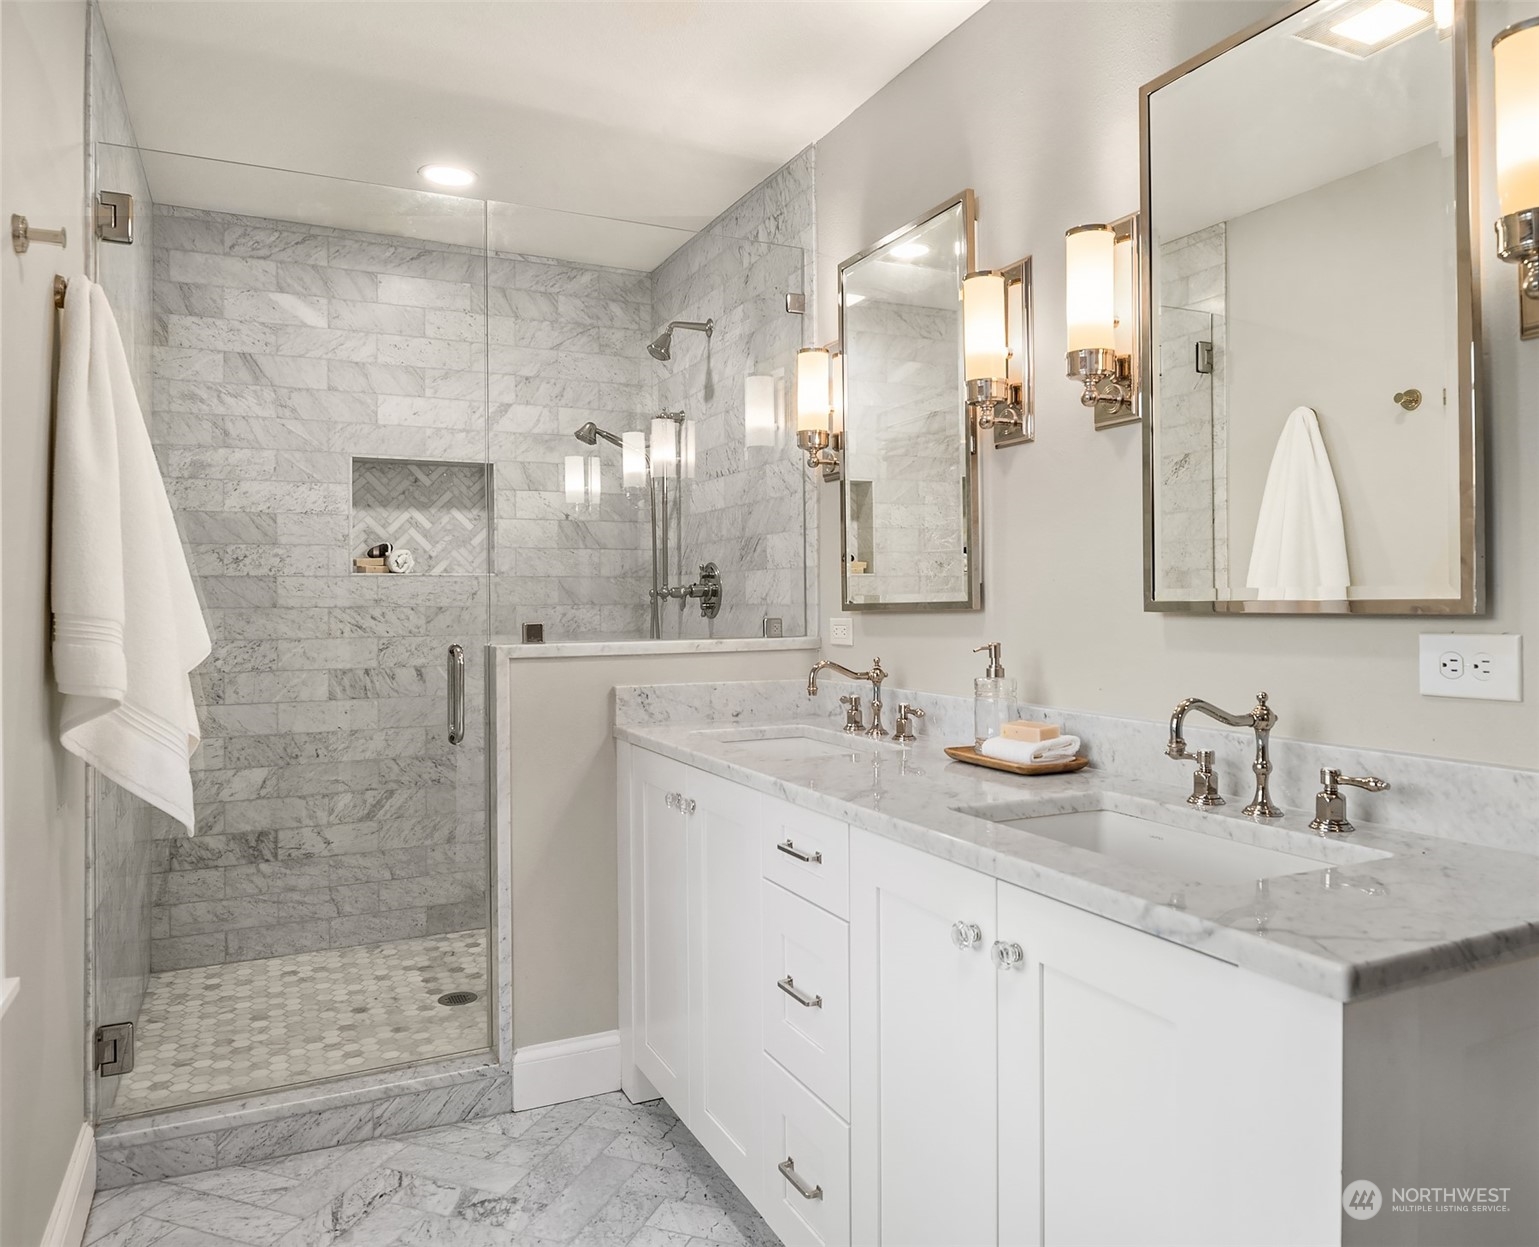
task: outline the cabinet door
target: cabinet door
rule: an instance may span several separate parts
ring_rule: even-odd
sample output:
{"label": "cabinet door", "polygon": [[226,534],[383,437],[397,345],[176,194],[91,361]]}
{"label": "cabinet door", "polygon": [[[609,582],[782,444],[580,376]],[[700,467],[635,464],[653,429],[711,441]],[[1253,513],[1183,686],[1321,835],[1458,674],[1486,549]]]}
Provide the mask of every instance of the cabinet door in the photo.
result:
{"label": "cabinet door", "polygon": [[[994,935],[995,880],[854,828],[851,832],[851,1139],[852,1241],[867,1244],[982,1244],[995,1242],[997,1232],[996,1115],[996,973],[988,951]],[[978,927],[979,940],[964,948],[952,940],[955,923]]]}
{"label": "cabinet door", "polygon": [[762,1064],[760,833],[763,801],[739,786],[699,771],[689,770],[684,789],[689,808],[689,841],[692,908],[690,939],[692,957],[690,1009],[693,1031],[689,1128],[750,1199],[757,1200],[767,1181],[756,1162],[763,1143],[759,1093]]}
{"label": "cabinet door", "polygon": [[1001,1241],[1070,1246],[1333,1242],[1339,1232],[1340,1006],[1150,935],[1002,883],[998,888],[999,939],[1022,945],[1024,961],[999,975]]}
{"label": "cabinet door", "polygon": [[633,1059],[637,1068],[679,1113],[687,1112],[690,1067],[687,819],[679,802],[690,770],[682,764],[636,748],[631,753],[628,817],[630,853],[631,1015]]}

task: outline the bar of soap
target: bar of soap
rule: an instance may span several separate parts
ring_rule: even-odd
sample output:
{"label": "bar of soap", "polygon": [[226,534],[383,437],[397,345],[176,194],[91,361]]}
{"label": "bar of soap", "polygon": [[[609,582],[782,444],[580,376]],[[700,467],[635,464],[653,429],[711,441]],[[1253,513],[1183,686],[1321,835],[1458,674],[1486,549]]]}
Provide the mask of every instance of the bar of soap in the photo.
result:
{"label": "bar of soap", "polygon": [[1055,725],[1045,722],[1021,720],[1008,722],[1002,725],[1001,733],[1004,739],[1035,743],[1056,739],[1060,734],[1060,729]]}

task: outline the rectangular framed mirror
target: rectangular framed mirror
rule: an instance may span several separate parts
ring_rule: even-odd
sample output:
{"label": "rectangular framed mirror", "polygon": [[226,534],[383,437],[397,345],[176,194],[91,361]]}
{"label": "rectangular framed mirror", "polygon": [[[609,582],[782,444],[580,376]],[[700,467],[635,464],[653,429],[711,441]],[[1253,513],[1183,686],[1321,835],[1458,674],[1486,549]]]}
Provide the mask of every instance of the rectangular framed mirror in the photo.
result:
{"label": "rectangular framed mirror", "polygon": [[839,303],[844,389],[841,503],[843,609],[850,611],[908,612],[981,609],[982,602],[979,480],[976,443],[967,410],[960,293],[963,278],[975,268],[976,205],[973,192],[967,189],[839,265]]}
{"label": "rectangular framed mirror", "polygon": [[1471,615],[1484,609],[1484,483],[1481,416],[1474,365],[1480,354],[1469,138],[1472,126],[1470,29],[1466,1],[1315,0],[1239,34],[1141,89],[1142,182],[1141,251],[1146,610],[1272,614]]}

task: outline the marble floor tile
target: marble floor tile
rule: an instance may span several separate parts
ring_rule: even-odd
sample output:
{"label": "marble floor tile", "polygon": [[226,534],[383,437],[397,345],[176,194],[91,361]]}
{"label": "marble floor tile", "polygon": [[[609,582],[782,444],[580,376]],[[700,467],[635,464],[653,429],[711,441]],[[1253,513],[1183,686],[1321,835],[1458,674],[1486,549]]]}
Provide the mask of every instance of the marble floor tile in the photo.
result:
{"label": "marble floor tile", "polygon": [[[484,1048],[487,1042],[485,932],[466,932],[296,954],[152,974],[136,1028],[136,1065],[119,1083],[113,1113],[132,1115]],[[459,989],[480,993],[482,1001],[458,1007],[437,1004],[438,996]]]}
{"label": "marble floor tile", "polygon": [[617,1093],[559,1105],[197,1174],[105,1192],[94,1202],[84,1241],[91,1247],[461,1247],[776,1247],[779,1240],[663,1102],[633,1106]]}

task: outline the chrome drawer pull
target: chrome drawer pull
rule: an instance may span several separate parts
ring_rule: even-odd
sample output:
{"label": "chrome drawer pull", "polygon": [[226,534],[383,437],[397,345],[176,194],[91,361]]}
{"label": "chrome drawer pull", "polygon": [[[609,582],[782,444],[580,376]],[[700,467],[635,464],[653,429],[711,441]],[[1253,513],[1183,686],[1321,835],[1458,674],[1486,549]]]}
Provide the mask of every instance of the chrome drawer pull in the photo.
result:
{"label": "chrome drawer pull", "polygon": [[804,1199],[811,1200],[821,1200],[823,1196],[821,1185],[810,1188],[806,1186],[805,1182],[795,1171],[793,1158],[788,1156],[785,1161],[781,1162],[777,1167],[783,1176]]}
{"label": "chrome drawer pull", "polygon": [[796,848],[792,840],[788,839],[784,842],[778,843],[776,847],[781,852],[803,863],[816,864],[821,864],[823,859],[820,851],[816,851],[809,854],[803,850]]}
{"label": "chrome drawer pull", "polygon": [[779,989],[799,1004],[807,1008],[821,1008],[823,1003],[821,995],[810,996],[795,986],[792,976],[788,976],[776,982]]}

